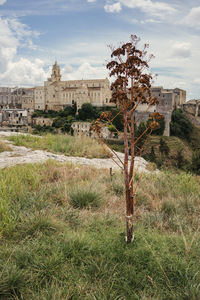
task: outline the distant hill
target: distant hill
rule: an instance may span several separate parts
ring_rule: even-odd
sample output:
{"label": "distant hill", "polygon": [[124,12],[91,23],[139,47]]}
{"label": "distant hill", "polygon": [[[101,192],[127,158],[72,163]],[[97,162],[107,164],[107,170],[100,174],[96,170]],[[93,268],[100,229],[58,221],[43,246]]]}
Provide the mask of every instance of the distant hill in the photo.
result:
{"label": "distant hill", "polygon": [[182,154],[185,160],[190,161],[191,161],[192,157],[192,153],[193,151],[191,147],[189,146],[187,142],[177,137],[173,136],[168,137],[162,136],[164,137],[158,136],[150,136],[146,142],[143,153],[144,156],[149,154],[151,151],[151,147],[154,147],[155,154],[158,159],[161,155],[159,149],[160,141],[161,137],[167,144],[170,150],[169,155],[169,156],[166,160],[167,165],[171,165],[170,161],[176,159],[178,152],[182,150]]}

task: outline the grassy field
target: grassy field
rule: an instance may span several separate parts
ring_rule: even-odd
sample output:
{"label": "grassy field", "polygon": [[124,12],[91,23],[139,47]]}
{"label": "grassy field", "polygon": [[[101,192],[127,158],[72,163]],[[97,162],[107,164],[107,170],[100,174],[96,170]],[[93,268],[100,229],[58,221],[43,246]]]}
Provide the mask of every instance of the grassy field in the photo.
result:
{"label": "grassy field", "polygon": [[[162,136],[162,139],[166,142],[170,149],[169,157],[173,157],[172,158],[176,156],[178,151],[182,150],[183,157],[187,160],[191,160],[192,156],[192,150],[188,143],[184,141],[177,137],[171,136],[170,137]],[[151,148],[153,145],[156,156],[159,157],[160,153],[159,152],[159,145],[161,136],[150,136],[147,140],[144,147],[143,154],[148,154],[151,152]],[[109,142],[114,150],[122,152],[124,147],[122,142],[117,141],[116,143]]]}
{"label": "grassy field", "polygon": [[179,299],[198,300],[200,293],[200,268],[199,251],[200,247],[199,224],[200,202],[200,178],[184,173],[160,172],[159,174],[139,175],[135,176],[136,181],[140,180],[135,225],[135,241],[130,245],[126,245],[124,237],[124,191],[122,174],[116,173],[111,180],[108,170],[97,170],[93,168],[73,166],[69,164],[65,165],[49,161],[45,164],[23,165],[14,167],[0,171],[0,299],[32,299],[36,300],[87,299],[114,299],[146,299],[161,300]]}
{"label": "grassy field", "polygon": [[63,154],[67,156],[78,156],[92,158],[102,158],[109,157],[109,155],[105,148],[95,140],[88,137],[75,137],[68,135],[61,135],[63,134],[58,135],[48,134],[41,137],[34,136],[30,135],[24,135],[12,136],[7,139],[13,142],[17,146],[23,146],[34,149],[34,150],[38,149],[45,150],[55,153]]}
{"label": "grassy field", "polygon": [[[169,157],[173,158],[177,155],[178,151],[182,150],[182,153],[185,159],[187,160],[191,160],[192,156],[192,150],[188,144],[188,143],[184,141],[177,137],[171,136],[170,137],[162,136],[163,140],[166,142],[170,149]],[[145,145],[144,152],[145,153],[150,153],[152,145],[154,147],[155,153],[157,157],[160,155],[159,150],[160,138],[162,137],[158,136],[150,136]]]}
{"label": "grassy field", "polygon": [[12,151],[12,150],[4,141],[0,140],[0,153],[6,151]]}

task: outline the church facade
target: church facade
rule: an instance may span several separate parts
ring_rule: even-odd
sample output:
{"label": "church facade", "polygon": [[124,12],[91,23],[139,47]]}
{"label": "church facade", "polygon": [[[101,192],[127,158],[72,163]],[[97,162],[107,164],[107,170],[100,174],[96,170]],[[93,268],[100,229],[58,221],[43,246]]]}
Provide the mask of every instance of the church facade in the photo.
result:
{"label": "church facade", "polygon": [[52,69],[51,77],[45,82],[43,87],[35,87],[35,96],[34,94],[35,102],[35,109],[44,110],[60,110],[64,108],[69,105],[76,103],[79,110],[83,103],[90,103],[94,106],[112,106],[114,105],[108,102],[111,96],[110,83],[108,79],[81,80],[61,81],[61,74],[59,65],[55,62]]}

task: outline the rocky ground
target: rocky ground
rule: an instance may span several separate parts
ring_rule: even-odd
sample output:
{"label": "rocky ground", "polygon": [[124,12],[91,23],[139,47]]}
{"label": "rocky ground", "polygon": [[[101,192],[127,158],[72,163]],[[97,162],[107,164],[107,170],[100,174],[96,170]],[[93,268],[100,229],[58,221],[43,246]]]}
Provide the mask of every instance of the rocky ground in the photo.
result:
{"label": "rocky ground", "polygon": [[[95,158],[91,159],[82,157],[75,157],[56,154],[41,150],[34,150],[24,147],[18,146],[14,146],[10,141],[6,141],[12,149],[12,151],[0,153],[0,168],[10,167],[17,164],[32,163],[44,162],[50,159],[62,162],[67,162],[75,164],[91,166],[98,168],[120,169],[120,167],[114,162],[112,158],[106,159],[99,159]],[[140,157],[136,157],[135,162],[135,169],[139,172],[150,172],[146,169],[148,164],[147,161]],[[20,134],[21,133],[7,132],[0,132],[0,136],[4,137],[4,138],[8,136]],[[123,153],[117,153],[118,156],[123,160]]]}

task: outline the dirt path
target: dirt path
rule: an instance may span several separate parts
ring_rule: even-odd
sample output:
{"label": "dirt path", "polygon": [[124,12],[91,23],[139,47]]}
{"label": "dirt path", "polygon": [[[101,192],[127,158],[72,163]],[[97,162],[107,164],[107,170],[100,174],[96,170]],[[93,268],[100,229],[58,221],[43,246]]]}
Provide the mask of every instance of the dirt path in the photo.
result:
{"label": "dirt path", "polygon": [[[33,150],[25,147],[17,146],[12,145],[12,142],[6,141],[12,149],[14,151],[0,153],[0,168],[3,168],[13,166],[17,164],[32,163],[44,162],[50,159],[55,160],[61,162],[69,162],[75,164],[91,166],[98,168],[104,168],[108,169],[111,168],[116,169],[120,169],[111,158],[107,159],[99,159],[95,158],[91,159],[82,157],[75,157],[56,154],[41,150]],[[147,163],[142,157],[137,157],[135,161],[135,166],[138,172],[149,172],[147,169]],[[4,137],[18,134],[19,133],[0,132],[0,136]],[[123,161],[123,153],[117,153],[120,157]]]}

